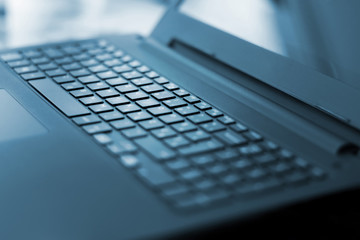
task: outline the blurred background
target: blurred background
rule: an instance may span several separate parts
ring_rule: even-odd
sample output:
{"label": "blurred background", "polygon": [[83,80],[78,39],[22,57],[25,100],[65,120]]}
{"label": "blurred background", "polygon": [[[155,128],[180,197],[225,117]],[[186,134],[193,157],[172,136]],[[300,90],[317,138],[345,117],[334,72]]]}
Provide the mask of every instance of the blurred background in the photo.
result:
{"label": "blurred background", "polygon": [[143,35],[148,35],[166,10],[167,5],[170,0],[0,0],[0,49],[14,47],[19,47],[28,45],[72,39],[87,38],[101,34],[118,33],[139,33]]}

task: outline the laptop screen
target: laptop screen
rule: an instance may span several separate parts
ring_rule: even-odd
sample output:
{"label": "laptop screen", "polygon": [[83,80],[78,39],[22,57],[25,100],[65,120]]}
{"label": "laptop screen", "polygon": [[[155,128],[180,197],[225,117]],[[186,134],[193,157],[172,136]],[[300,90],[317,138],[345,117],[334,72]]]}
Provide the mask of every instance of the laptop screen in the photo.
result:
{"label": "laptop screen", "polygon": [[319,1],[309,0],[296,1],[286,0],[185,0],[179,10],[189,16],[230,34],[281,55],[293,59],[318,71],[360,90],[360,33],[357,25],[360,21],[360,16],[357,11],[360,7],[360,1],[356,0],[341,1],[333,0],[323,0]]}

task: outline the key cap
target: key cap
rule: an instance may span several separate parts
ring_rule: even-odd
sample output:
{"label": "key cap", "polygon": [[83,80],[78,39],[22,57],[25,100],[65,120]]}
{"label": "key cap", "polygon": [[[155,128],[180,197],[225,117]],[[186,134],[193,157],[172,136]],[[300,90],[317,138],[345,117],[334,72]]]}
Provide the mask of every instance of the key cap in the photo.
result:
{"label": "key cap", "polygon": [[200,99],[195,96],[191,95],[189,96],[184,98],[185,100],[186,101],[191,104],[193,104],[201,101],[200,100]]}
{"label": "key cap", "polygon": [[223,113],[218,110],[213,108],[214,109],[208,110],[206,112],[207,114],[212,117],[215,118],[223,115]]}
{"label": "key cap", "polygon": [[210,135],[207,133],[201,130],[196,130],[198,131],[188,132],[190,133],[185,133],[185,136],[191,140],[195,142],[198,141],[205,140],[210,138]]}
{"label": "key cap", "polygon": [[118,73],[122,73],[129,72],[133,70],[132,68],[124,64],[125,65],[119,66],[117,66],[113,68],[114,71]]}
{"label": "key cap", "polygon": [[122,64],[122,62],[117,59],[112,59],[111,60],[107,60],[103,63],[107,66],[110,67],[118,66]]}
{"label": "key cap", "polygon": [[35,64],[40,64],[49,63],[50,61],[50,59],[46,57],[40,57],[38,58],[31,58],[31,61]]}
{"label": "key cap", "polygon": [[137,170],[138,175],[149,184],[152,186],[156,186],[167,185],[174,182],[175,178],[167,172],[160,166],[155,163],[148,161],[147,160],[147,164],[141,163],[145,166]]}
{"label": "key cap", "polygon": [[126,72],[121,74],[122,76],[123,77],[128,80],[132,80],[133,79],[142,77],[142,74],[138,73],[140,72],[134,71],[129,71],[131,72]]}
{"label": "key cap", "polygon": [[137,67],[137,71],[139,71],[141,73],[145,73],[150,71],[150,68],[144,65]]}
{"label": "key cap", "polygon": [[126,94],[126,97],[133,101],[135,101],[149,98],[149,96],[145,93],[141,91],[138,91],[134,92]]}
{"label": "key cap", "polygon": [[123,105],[117,106],[117,108],[121,113],[126,114],[128,113],[140,111],[141,109],[137,106],[133,104],[127,104]]}
{"label": "key cap", "polygon": [[201,167],[207,165],[208,165],[215,162],[215,158],[211,155],[203,155],[199,156],[191,158],[192,163],[196,165],[197,166]]}
{"label": "key cap", "polygon": [[106,101],[107,102],[113,106],[124,104],[127,104],[131,102],[126,98],[122,96],[117,96],[119,97],[115,97],[107,98]]}
{"label": "key cap", "polygon": [[139,111],[141,112],[137,112],[128,114],[128,117],[132,120],[136,122],[139,121],[148,120],[152,118],[152,116],[148,113],[144,111]]}
{"label": "key cap", "polygon": [[159,84],[165,84],[169,82],[165,77],[157,77],[159,78],[154,78],[154,81],[158,83]]}
{"label": "key cap", "polygon": [[87,115],[85,116],[76,117],[72,119],[77,125],[82,126],[84,125],[98,123],[102,121],[95,115]]}
{"label": "key cap", "polygon": [[184,97],[190,95],[188,91],[187,93],[187,91],[183,89],[179,89],[179,90],[174,91],[174,94],[178,96],[179,97]]}
{"label": "key cap", "polygon": [[100,116],[103,120],[108,121],[116,120],[121,119],[125,118],[124,117],[124,115],[117,111],[113,111],[109,112],[101,113]]}
{"label": "key cap", "polygon": [[89,70],[94,73],[98,73],[107,71],[108,69],[107,67],[101,64],[97,65],[94,66],[90,67],[89,66]]}
{"label": "key cap", "polygon": [[70,92],[71,95],[76,98],[90,96],[94,95],[93,94],[90,90],[86,89],[82,89],[78,90],[75,90]]}
{"label": "key cap", "polygon": [[78,82],[72,82],[70,83],[66,83],[61,85],[65,90],[70,91],[84,88],[83,85],[82,85]]}
{"label": "key cap", "polygon": [[93,105],[89,107],[92,111],[96,113],[99,113],[111,111],[114,109],[112,107],[105,103],[101,103],[103,104],[99,104]]}
{"label": "key cap", "polygon": [[117,91],[118,91],[123,94],[129,93],[132,92],[138,91],[138,90],[134,85],[130,84],[124,84],[126,85],[122,85],[115,87]]}
{"label": "key cap", "polygon": [[232,131],[228,130],[227,131],[223,131],[215,133],[216,136],[222,141],[227,144],[231,146],[235,146],[243,144],[245,144],[249,141],[242,136]]}
{"label": "key cap", "polygon": [[45,74],[41,72],[35,72],[31,73],[28,73],[19,75],[25,80],[33,80],[38,79],[45,78]]}
{"label": "key cap", "polygon": [[112,56],[110,54],[106,53],[105,54],[101,54],[94,57],[99,61],[103,61],[112,59]]}
{"label": "key cap", "polygon": [[149,71],[151,72],[147,72],[146,75],[146,76],[150,78],[154,78],[159,77],[159,74],[154,71]]}
{"label": "key cap", "polygon": [[224,149],[226,150],[219,151],[215,153],[215,154],[217,158],[218,159],[222,161],[226,161],[231,160],[237,158],[238,158],[239,154],[236,150],[232,149]]}
{"label": "key cap", "polygon": [[208,104],[204,102],[200,102],[200,103],[195,104],[195,108],[196,107],[201,110],[206,110],[211,109],[211,106]]}
{"label": "key cap", "polygon": [[144,108],[155,107],[160,105],[161,104],[157,101],[153,99],[146,99],[144,100],[140,100],[136,102],[140,107]]}
{"label": "key cap", "polygon": [[179,89],[179,86],[175,85],[177,84],[172,83],[168,83],[163,85],[167,90],[171,91]]}
{"label": "key cap", "polygon": [[106,98],[118,96],[121,95],[118,92],[113,89],[108,89],[104,90],[101,90],[96,92],[96,94],[102,98]]}
{"label": "key cap", "polygon": [[213,122],[202,124],[200,126],[202,129],[210,133],[212,133],[218,131],[224,130],[226,129],[225,126],[218,122],[214,121]]}
{"label": "key cap", "polygon": [[202,172],[196,169],[189,169],[185,170],[180,173],[180,177],[185,181],[193,181],[202,177],[203,176]]}
{"label": "key cap", "polygon": [[175,98],[175,95],[170,92],[164,91],[160,92],[159,92],[152,94],[153,97],[158,100],[161,101],[169,99]]}
{"label": "key cap", "polygon": [[115,129],[120,130],[121,130],[134,127],[136,125],[133,122],[128,119],[123,119],[119,120],[113,121],[110,122],[111,126],[113,126]]}
{"label": "key cap", "polygon": [[19,74],[34,72],[38,71],[37,70],[37,68],[33,65],[29,65],[31,66],[27,66],[14,68],[14,71]]}
{"label": "key cap", "polygon": [[181,122],[185,120],[180,116],[177,114],[173,113],[171,114],[170,114],[162,116],[159,117],[160,120],[167,124],[171,124]]}
{"label": "key cap", "polygon": [[69,75],[63,75],[65,76],[55,77],[53,79],[54,81],[59,84],[71,82],[74,82],[75,80],[74,78]]}
{"label": "key cap", "polygon": [[143,150],[149,154],[155,159],[159,161],[162,161],[170,159],[175,157],[176,156],[175,152],[170,149],[167,147],[161,142],[155,138],[149,135],[149,136],[142,138],[136,139],[134,140],[138,146],[140,146]]}
{"label": "key cap", "polygon": [[165,90],[159,85],[157,84],[150,84],[152,85],[147,85],[140,88],[147,93],[153,93]]}
{"label": "key cap", "polygon": [[229,125],[235,123],[235,120],[231,118],[228,116],[224,116],[217,119],[222,123],[226,125]]}
{"label": "key cap", "polygon": [[75,77],[79,77],[86,76],[91,74],[88,70],[83,68],[84,69],[75,70],[70,72],[71,75]]}
{"label": "key cap", "polygon": [[86,84],[99,82],[100,80],[99,78],[94,75],[89,75],[91,76],[79,77],[78,79],[81,83]]}
{"label": "key cap", "polygon": [[137,126],[136,126],[133,128],[127,129],[122,131],[123,134],[127,137],[131,139],[137,138],[139,137],[143,137],[147,135],[147,132],[146,132],[141,128]]}
{"label": "key cap", "polygon": [[153,81],[145,77],[141,77],[143,78],[139,78],[131,80],[131,81],[134,85],[139,87],[141,86],[148,85],[153,83]]}
{"label": "key cap", "polygon": [[93,136],[97,142],[103,145],[105,145],[111,143],[112,141],[111,137],[109,137],[109,135],[104,133],[101,133],[97,134],[93,135]]}
{"label": "key cap", "polygon": [[243,132],[248,130],[248,128],[244,125],[240,123],[237,123],[232,125],[229,127],[233,130],[237,132]]}
{"label": "key cap", "polygon": [[176,148],[188,145],[190,142],[188,140],[181,136],[175,136],[177,137],[168,138],[164,140],[167,145],[173,148]]}
{"label": "key cap", "polygon": [[187,117],[189,120],[195,124],[199,124],[208,122],[212,121],[212,118],[207,115],[203,113],[198,114],[192,115]]}
{"label": "key cap", "polygon": [[87,87],[93,91],[97,91],[107,89],[109,89],[109,86],[104,82],[99,82],[95,83],[92,83],[87,85]]}
{"label": "key cap", "polygon": [[130,168],[135,168],[139,166],[140,165],[140,161],[139,158],[132,154],[125,154],[127,155],[120,156],[120,161],[125,167]]}
{"label": "key cap", "polygon": [[99,97],[93,96],[89,96],[91,97],[86,97],[79,99],[81,103],[87,106],[91,105],[96,104],[102,103],[102,101]]}
{"label": "key cap", "polygon": [[250,140],[253,141],[258,141],[262,140],[263,137],[259,134],[253,131],[247,131],[249,132],[245,132],[244,135],[245,136]]}
{"label": "key cap", "polygon": [[40,51],[33,49],[35,50],[27,50],[23,51],[23,53],[27,58],[40,57],[42,56],[42,53]]}
{"label": "key cap", "polygon": [[186,156],[194,154],[198,154],[210,151],[218,150],[222,148],[223,146],[223,144],[218,141],[214,139],[210,139],[212,140],[209,140],[197,143],[187,146],[189,147],[180,148],[179,151],[181,154]]}
{"label": "key cap", "polygon": [[199,113],[199,111],[195,108],[192,106],[185,106],[187,107],[182,107],[174,109],[176,110],[174,111],[182,116],[186,116],[191,115],[197,113]]}
{"label": "key cap", "polygon": [[137,151],[137,147],[131,142],[124,137],[119,134],[118,133],[114,139],[113,138],[113,143],[108,145],[107,144],[107,148],[112,154],[117,155],[124,154],[133,153]]}
{"label": "key cap", "polygon": [[76,62],[72,62],[74,63],[66,64],[65,64],[62,66],[66,71],[77,70],[82,68],[82,66]]}
{"label": "key cap", "polygon": [[175,171],[183,170],[190,167],[191,166],[188,161],[187,161],[183,159],[175,159],[177,160],[173,160],[166,162],[166,165],[170,170]]}
{"label": "key cap", "polygon": [[59,68],[58,69],[45,71],[46,74],[51,77],[55,77],[59,76],[66,75],[66,72],[63,70]]}
{"label": "key cap", "polygon": [[91,112],[86,108],[82,104],[78,102],[62,89],[51,80],[49,79],[43,79],[41,80],[35,80],[29,81],[30,85],[33,87],[45,97],[49,101],[68,117],[72,117],[89,114]]}
{"label": "key cap", "polygon": [[30,62],[28,60],[24,59],[25,60],[20,60],[16,61],[8,62],[8,65],[13,68],[18,67],[26,66],[30,65]]}
{"label": "key cap", "polygon": [[154,107],[147,109],[152,115],[157,116],[163,115],[171,113],[171,110],[165,107],[161,106],[159,107]]}
{"label": "key cap", "polygon": [[97,74],[98,77],[102,79],[104,79],[115,78],[119,76],[115,73],[111,71],[105,71],[107,72],[102,72]]}
{"label": "key cap", "polygon": [[83,65],[85,67],[90,67],[98,64],[99,62],[94,59],[90,59],[88,60],[84,60],[80,62],[82,66]]}
{"label": "key cap", "polygon": [[14,52],[11,52],[3,54],[0,56],[3,61],[8,62],[12,61],[19,60],[23,59],[23,57],[20,53]]}
{"label": "key cap", "polygon": [[166,125],[165,127],[158,129],[152,131],[153,135],[154,135],[158,138],[161,139],[174,136],[176,135],[176,132],[168,127]]}
{"label": "key cap", "polygon": [[112,130],[110,126],[108,124],[101,122],[103,123],[99,123],[88,125],[83,126],[83,128],[87,133],[92,135],[93,134],[109,132]]}
{"label": "key cap", "polygon": [[122,56],[121,60],[125,63],[132,61],[134,59],[129,55],[125,55],[123,56]]}
{"label": "key cap", "polygon": [[[57,64],[67,64],[73,62],[73,59],[69,57],[61,57],[63,58],[58,58],[54,60]],[[49,59],[48,62],[50,61]]]}
{"label": "key cap", "polygon": [[139,123],[141,127],[142,127],[147,130],[150,130],[163,127],[164,125],[163,123],[156,119],[152,119],[150,120],[142,121]]}
{"label": "key cap", "polygon": [[191,123],[187,121],[179,123],[177,123],[172,125],[172,126],[177,132],[182,133],[183,133],[196,130],[197,128],[196,126]]}
{"label": "key cap", "polygon": [[120,77],[116,77],[118,78],[112,78],[105,81],[111,86],[114,86],[123,85],[128,83],[128,81]]}
{"label": "key cap", "polygon": [[174,98],[176,99],[167,100],[162,102],[168,107],[171,108],[175,108],[185,106],[188,104],[186,102],[179,98]]}
{"label": "key cap", "polygon": [[254,144],[249,144],[251,145],[247,145],[239,148],[240,153],[246,156],[249,155],[258,154],[262,152],[262,150],[258,145]]}

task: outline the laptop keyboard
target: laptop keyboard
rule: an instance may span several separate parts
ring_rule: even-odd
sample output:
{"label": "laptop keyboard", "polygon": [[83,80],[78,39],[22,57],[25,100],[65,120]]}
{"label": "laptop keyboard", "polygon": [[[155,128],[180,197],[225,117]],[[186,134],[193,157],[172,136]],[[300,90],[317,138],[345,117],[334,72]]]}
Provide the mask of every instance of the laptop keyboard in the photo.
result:
{"label": "laptop keyboard", "polygon": [[264,137],[190,92],[170,81],[165,77],[125,52],[104,41],[93,40],[6,53],[1,55],[1,59],[43,96],[86,133],[136,175],[160,196],[172,205],[181,208],[204,206],[238,197],[250,197],[285,189],[323,179],[326,175],[322,169],[297,156]]}

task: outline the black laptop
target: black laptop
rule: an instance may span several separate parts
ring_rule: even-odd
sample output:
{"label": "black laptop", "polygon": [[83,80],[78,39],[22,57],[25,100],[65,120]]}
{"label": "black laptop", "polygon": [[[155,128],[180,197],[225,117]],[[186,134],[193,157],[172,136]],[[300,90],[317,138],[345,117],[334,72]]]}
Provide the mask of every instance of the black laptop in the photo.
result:
{"label": "black laptop", "polygon": [[138,35],[112,36],[8,50],[1,52],[0,109],[0,239],[146,239],[188,236],[227,223],[246,220],[252,217],[316,198],[358,187],[360,163],[357,153],[360,140],[360,115],[356,105],[360,102],[359,67],[359,35],[357,29],[359,2],[351,1],[345,5],[339,1],[239,1],[200,0],[176,2],[172,5],[150,36],[145,38]]}

